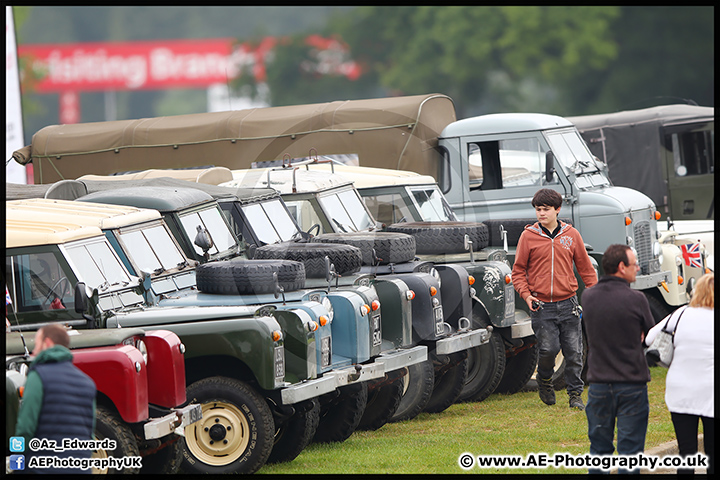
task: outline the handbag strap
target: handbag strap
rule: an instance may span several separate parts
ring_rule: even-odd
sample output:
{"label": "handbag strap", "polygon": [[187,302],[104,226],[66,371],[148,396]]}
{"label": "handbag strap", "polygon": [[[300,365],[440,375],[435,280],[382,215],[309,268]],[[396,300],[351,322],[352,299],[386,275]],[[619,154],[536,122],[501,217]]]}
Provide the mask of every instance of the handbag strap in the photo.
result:
{"label": "handbag strap", "polygon": [[672,331],[668,330],[669,325],[672,318],[672,313],[670,316],[667,321],[665,326],[662,330],[670,334],[674,337],[674,335],[680,320],[687,308],[687,306],[685,306],[681,309],[679,309],[680,313],[678,316],[677,320],[674,327],[673,327]]}

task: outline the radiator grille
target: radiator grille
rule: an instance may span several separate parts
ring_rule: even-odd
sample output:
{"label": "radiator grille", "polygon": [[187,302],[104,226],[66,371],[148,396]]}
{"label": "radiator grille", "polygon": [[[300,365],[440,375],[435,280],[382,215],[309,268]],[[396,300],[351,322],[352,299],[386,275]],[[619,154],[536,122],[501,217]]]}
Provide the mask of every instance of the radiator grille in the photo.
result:
{"label": "radiator grille", "polygon": [[646,275],[650,273],[650,262],[652,258],[652,243],[650,223],[649,221],[640,221],[635,224],[633,233],[634,235],[634,244],[637,255],[637,260],[641,268],[641,274]]}

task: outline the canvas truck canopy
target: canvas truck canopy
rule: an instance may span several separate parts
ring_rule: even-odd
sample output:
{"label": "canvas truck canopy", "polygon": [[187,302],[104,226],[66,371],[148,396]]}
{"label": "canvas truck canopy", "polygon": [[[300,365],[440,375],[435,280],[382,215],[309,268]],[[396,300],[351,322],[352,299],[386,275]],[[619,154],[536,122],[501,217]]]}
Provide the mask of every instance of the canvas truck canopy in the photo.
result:
{"label": "canvas truck canopy", "polygon": [[700,124],[714,121],[714,108],[688,105],[667,105],[644,109],[586,116],[566,117],[576,126],[588,145],[592,153],[608,165],[610,178],[615,185],[624,186],[641,191],[651,198],[656,205],[660,206],[666,204],[667,185],[663,173],[664,167],[660,164],[664,148],[663,127],[694,123]]}
{"label": "canvas truck canopy", "polygon": [[108,174],[141,170],[193,167],[207,165],[222,166],[232,169],[251,168],[253,162],[305,157],[313,151],[320,155],[355,154],[363,165],[405,169],[433,175],[437,172],[435,145],[442,129],[456,119],[454,106],[450,97],[440,94],[423,95],[264,108],[118,121],[48,126],[33,135],[32,144],[13,153],[13,159],[22,164],[33,162],[36,183],[49,183],[64,179],[74,179],[87,174]]}

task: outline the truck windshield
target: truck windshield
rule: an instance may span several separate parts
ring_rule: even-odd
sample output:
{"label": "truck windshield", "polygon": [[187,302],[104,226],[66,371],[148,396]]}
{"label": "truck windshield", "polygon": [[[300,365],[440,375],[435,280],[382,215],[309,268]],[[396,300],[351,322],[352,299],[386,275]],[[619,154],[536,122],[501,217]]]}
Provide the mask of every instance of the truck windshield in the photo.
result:
{"label": "truck windshield", "polygon": [[[213,245],[208,252],[212,255],[229,250],[237,244],[234,234],[226,222],[223,215],[217,206],[216,207],[185,214],[179,216],[184,229],[190,240],[193,241],[197,234],[197,226],[200,225],[209,233],[213,241]],[[196,253],[203,256],[203,249],[193,243]]]}
{"label": "truck windshield", "polygon": [[248,227],[254,231],[258,239],[265,244],[271,244],[279,242],[289,241],[298,231],[297,226],[288,212],[283,206],[280,200],[273,200],[271,201],[248,205],[243,206],[242,209],[248,221]]}
{"label": "truck windshield", "polygon": [[409,187],[408,190],[420,213],[422,221],[453,221],[457,220],[452,210],[437,186],[424,186],[422,187]]}
{"label": "truck windshield", "polygon": [[72,263],[73,268],[76,272],[79,280],[85,282],[87,286],[98,289],[101,293],[117,286],[124,287],[130,284],[131,280],[126,270],[107,242],[105,240],[66,246],[68,256]]}
{"label": "truck windshield", "polygon": [[545,136],[554,154],[560,163],[568,173],[580,174],[587,173],[595,173],[599,170],[589,150],[577,131],[576,129],[545,132]]}
{"label": "truck windshield", "polygon": [[121,232],[118,236],[125,246],[129,255],[141,271],[158,274],[185,264],[186,260],[167,230],[162,224],[129,232]]}
{"label": "truck windshield", "polygon": [[325,194],[321,194],[318,199],[322,208],[327,214],[329,220],[336,232],[343,233],[347,233],[355,231],[367,231],[375,229],[375,221],[370,215],[360,197],[354,189],[337,192],[333,192]]}

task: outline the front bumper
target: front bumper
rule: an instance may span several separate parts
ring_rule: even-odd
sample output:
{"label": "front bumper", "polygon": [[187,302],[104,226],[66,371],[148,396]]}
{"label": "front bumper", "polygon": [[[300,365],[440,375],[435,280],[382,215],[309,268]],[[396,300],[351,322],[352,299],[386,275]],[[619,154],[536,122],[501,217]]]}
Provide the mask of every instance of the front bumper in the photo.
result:
{"label": "front bumper", "polygon": [[534,331],[532,327],[532,321],[528,314],[521,310],[515,310],[515,323],[511,325],[511,338],[522,338],[534,335]]}
{"label": "front bumper", "polygon": [[486,328],[481,328],[468,332],[455,334],[449,337],[441,339],[436,341],[436,354],[449,354],[474,347],[482,345],[489,342],[491,333]]}
{"label": "front bumper", "polygon": [[662,271],[645,275],[637,275],[636,281],[631,284],[631,288],[638,290],[643,290],[660,287],[662,281],[666,282],[666,284],[671,282],[671,272],[667,271]]}
{"label": "front bumper", "polygon": [[427,346],[415,346],[415,347],[403,349],[398,349],[382,353],[379,357],[376,358],[376,362],[384,364],[384,371],[388,372],[400,369],[404,367],[419,363],[427,360]]}
{"label": "front bumper", "polygon": [[297,403],[306,400],[334,391],[336,388],[336,380],[330,371],[322,377],[297,383],[280,390],[282,404],[287,405]]}
{"label": "front bumper", "polygon": [[202,418],[202,412],[201,405],[197,404],[191,404],[181,408],[172,409],[172,412],[162,417],[151,420],[143,425],[144,431],[145,439],[156,439],[174,433],[178,428],[180,432],[187,426],[198,421]]}

